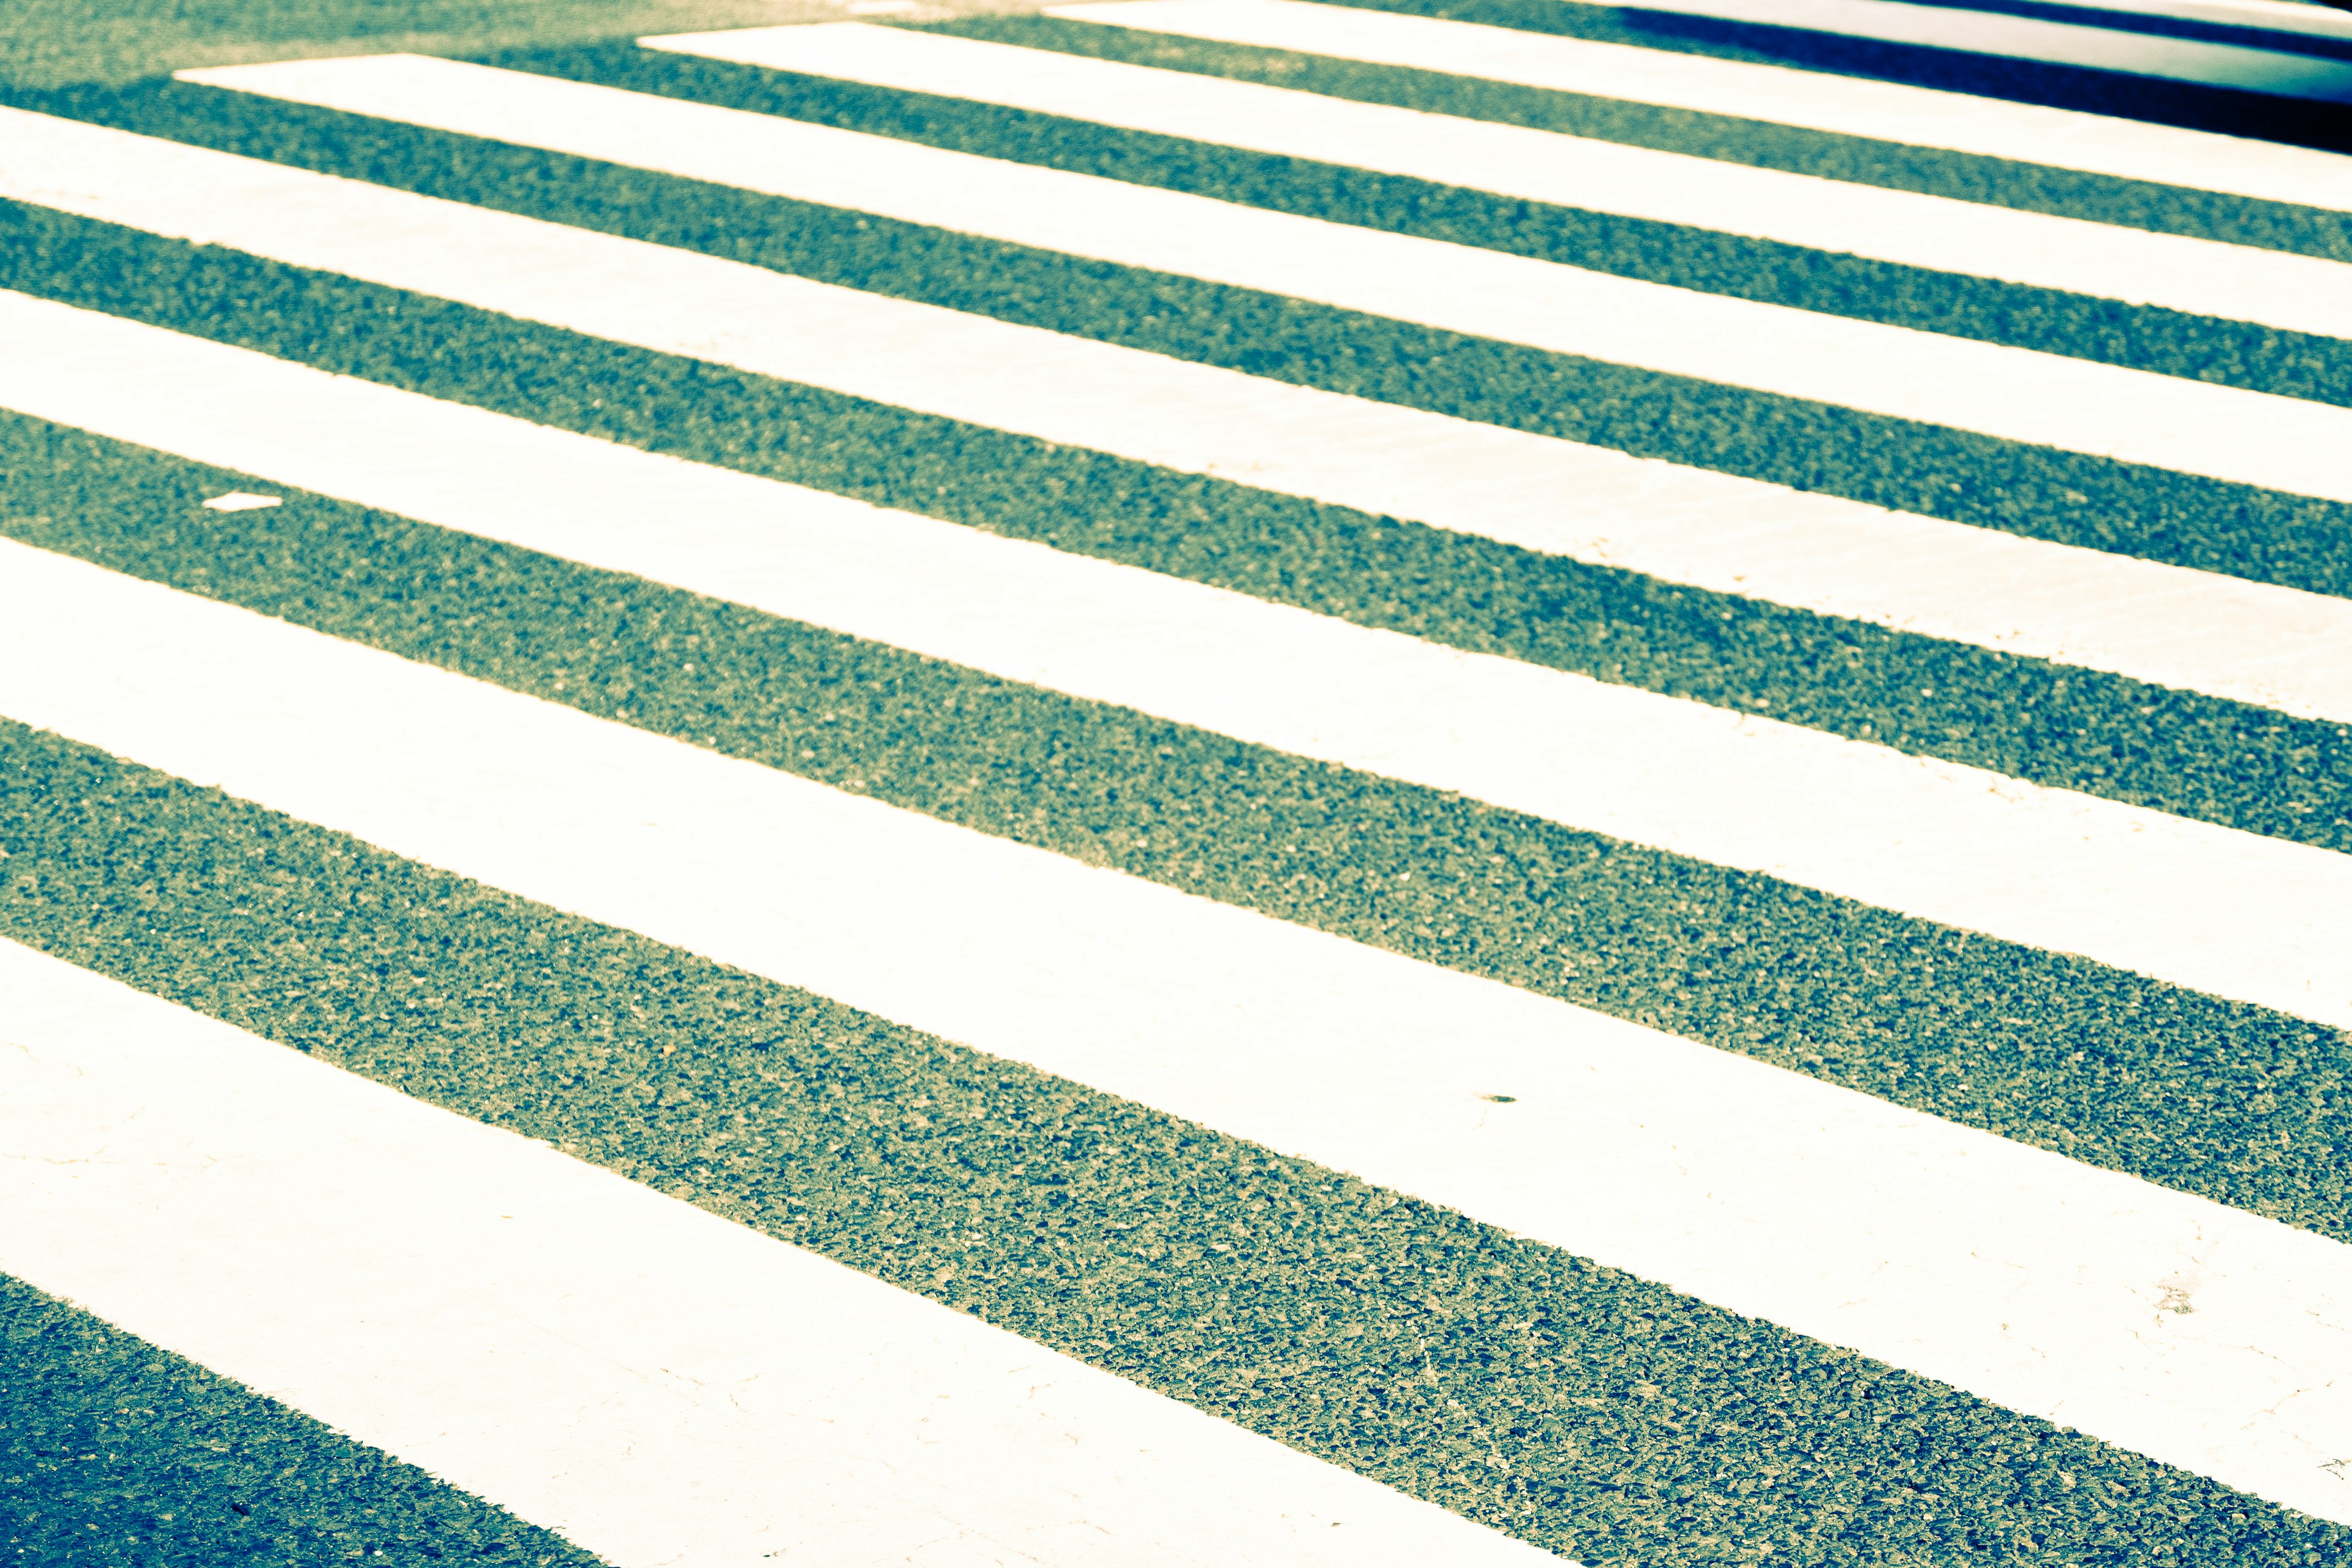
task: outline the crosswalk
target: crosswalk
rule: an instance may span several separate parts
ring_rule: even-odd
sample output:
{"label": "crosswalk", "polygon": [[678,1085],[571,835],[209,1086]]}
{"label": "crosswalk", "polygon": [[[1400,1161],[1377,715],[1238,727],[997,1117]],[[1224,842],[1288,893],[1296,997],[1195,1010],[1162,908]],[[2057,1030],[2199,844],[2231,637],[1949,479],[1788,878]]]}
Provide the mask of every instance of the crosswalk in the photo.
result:
{"label": "crosswalk", "polygon": [[2352,38],[2352,30],[2325,14],[2305,17],[2214,7],[2182,18],[2250,29],[2254,38],[2237,41],[2119,27],[2112,16],[2093,26],[2019,11],[1978,10],[1897,0],[1649,0],[1643,8],[1728,22],[2200,84],[2281,97],[2340,102],[2352,100],[2352,63],[2260,46],[2261,34],[2272,28],[2319,38]]}
{"label": "crosswalk", "polygon": [[[1052,16],[1115,28],[1421,71],[1633,104],[1751,121],[1906,147],[1915,147],[2340,211],[2352,202],[2352,173],[2325,153],[2024,102],[1695,53],[1640,47],[1544,31],[1456,25],[1411,10],[1325,5],[1297,0],[1117,0],[1110,5],[1055,7]],[[2032,205],[2031,181],[1993,193],[1996,206]],[[1871,147],[1860,161],[1864,169],[1885,153]]]}
{"label": "crosswalk", "polygon": [[[2298,1564],[2352,1562],[2352,153],[1762,57],[1564,5],[1110,0],[1019,13],[835,19],[446,58],[391,52],[224,66],[0,101],[0,1546],[26,1563],[451,1557],[634,1564]],[[2351,64],[2352,21],[2259,0],[2016,9],[1697,0],[1654,11],[2063,66],[2207,88],[2318,103]]]}

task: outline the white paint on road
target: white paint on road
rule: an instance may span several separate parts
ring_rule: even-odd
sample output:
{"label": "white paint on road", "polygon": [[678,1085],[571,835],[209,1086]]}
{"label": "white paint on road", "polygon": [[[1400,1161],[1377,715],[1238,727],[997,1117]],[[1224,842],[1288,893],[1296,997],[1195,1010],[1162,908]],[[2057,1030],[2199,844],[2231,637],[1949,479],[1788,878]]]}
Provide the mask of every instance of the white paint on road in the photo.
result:
{"label": "white paint on road", "polygon": [[12,942],[0,943],[0,1268],[567,1538],[620,1568],[743,1568],[767,1562],[968,1568],[1324,1568],[1559,1565],[1559,1559],[932,1302],[525,1139],[444,1110]]}
{"label": "white paint on road", "polygon": [[1024,681],[1647,844],[2338,1025],[2352,1024],[2352,857],[2116,803],[1507,658],[1462,651],[1192,582],[751,476],[682,462],[17,296],[0,295],[0,404],[355,501],[695,591]]}
{"label": "white paint on road", "polygon": [[[835,23],[641,39],[651,48],[1064,116],[1120,128],[1398,174],[1532,201],[1690,226],[1913,266],[2337,337],[2352,337],[2352,268],[2336,261],[1930,195],[1206,76],[898,28]],[[190,77],[235,87],[242,67]]]}
{"label": "white paint on road", "polygon": [[[419,291],[585,333],[1069,445],[1734,594],[2273,706],[2301,716],[2343,718],[2352,676],[2337,600],[2018,537],[1336,394],[784,275],[713,258],[0,108],[0,190],[104,219]],[[19,396],[66,395],[87,383],[44,352],[19,361]]]}
{"label": "white paint on road", "polygon": [[[579,915],[616,925],[1432,1201],[2322,1516],[2352,1522],[2352,1487],[2323,1467],[2352,1447],[2352,1248],[2311,1234],[1544,997],[1218,904],[12,542],[0,544],[0,712]],[[117,1304],[89,1304],[136,1330]],[[137,1209],[110,1197],[92,1215]]]}
{"label": "white paint on road", "polygon": [[2352,211],[2352,156],[2076,111],[1769,65],[1736,61],[1303,0],[1112,0],[1051,9],[1052,16],[1213,41],[1302,52],[1677,109],[2336,211]]}
{"label": "white paint on road", "polygon": [[1140,268],[1163,271],[1496,341],[2293,493],[2352,502],[2352,408],[1633,279],[1473,247],[1336,223],[768,115],[449,60],[398,54],[190,72],[191,79],[295,102],[587,157]]}
{"label": "white paint on road", "polygon": [[[1638,0],[1638,9],[1865,38],[1880,42],[2147,77],[2331,103],[2352,100],[2352,62],[2308,54],[1970,9],[1965,5],[1908,3],[1905,0]],[[1572,0],[1580,4],[1605,5],[1609,0]]]}

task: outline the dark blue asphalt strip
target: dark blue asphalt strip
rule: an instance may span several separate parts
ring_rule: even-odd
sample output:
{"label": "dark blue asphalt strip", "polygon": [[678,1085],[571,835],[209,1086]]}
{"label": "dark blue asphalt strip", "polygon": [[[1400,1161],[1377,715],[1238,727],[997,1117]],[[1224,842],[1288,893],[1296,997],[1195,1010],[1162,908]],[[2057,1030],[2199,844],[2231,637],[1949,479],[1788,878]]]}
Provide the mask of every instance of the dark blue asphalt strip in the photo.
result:
{"label": "dark blue asphalt strip", "polygon": [[2326,104],[2352,101],[2352,71],[2340,61],[2262,47],[2223,46],[2100,26],[2058,26],[1966,7],[1869,3],[1822,6],[1744,0],[1640,0],[1633,14],[1645,21],[1652,12],[1727,20],[1798,37],[1807,47],[1822,38],[1882,44],[1924,57],[1954,57],[1977,69],[1995,72],[2011,66],[2144,79],[2153,83]]}
{"label": "dark blue asphalt strip", "polygon": [[53,86],[86,81],[125,83],[186,68],[397,49],[436,54],[638,36],[654,31],[745,26],[785,18],[775,0],[11,0],[0,8],[0,80],[28,86]]}
{"label": "dark blue asphalt strip", "polygon": [[[1790,16],[1717,15],[1670,4],[1621,7],[1618,14],[1640,30],[1730,42],[1801,65],[1819,59],[1884,79],[2147,120],[2327,126],[2325,111],[2352,100],[2352,81],[2338,62],[2266,49],[2253,58],[2194,43],[2105,29],[2051,37],[2003,18],[1978,18],[1926,37],[1911,37],[1904,20],[1882,16]],[[2301,119],[2296,110],[2323,111]]]}
{"label": "dark blue asphalt strip", "polygon": [[1089,26],[1039,16],[990,16],[933,25],[929,30],[1289,88],[1336,97],[1538,129],[1822,177],[2352,261],[2352,215],[1696,111],[1275,49],[1214,43],[1115,26]]}
{"label": "dark blue asphalt strip", "polygon": [[1788,66],[1825,74],[1851,76],[2336,151],[2352,150],[2352,129],[2343,106],[2027,61],[1891,44],[1818,32],[1625,7],[1608,8],[1551,0],[1328,0],[1339,4],[1751,62]]}
{"label": "dark blue asphalt strip", "polygon": [[516,1568],[592,1568],[602,1561],[476,1497],[14,1279],[0,1274],[0,1562],[26,1568],[307,1568],[352,1559],[392,1568],[458,1562],[506,1563]]}
{"label": "dark blue asphalt strip", "polygon": [[224,490],[283,489],[16,418],[0,418],[0,529],[6,535],[1006,837],[1369,944],[1604,1010],[1917,1109],[2342,1237],[2352,1237],[2352,1141],[2343,1137],[2352,1039],[2299,1021],[1452,797],[1059,695],[639,581],[296,493],[278,508],[220,515],[197,503]]}
{"label": "dark blue asphalt strip", "polygon": [[[583,160],[208,89],[167,85],[119,95],[89,92],[26,100],[126,127],[552,221],[704,252],[812,278],[1298,383],[1833,493],[1915,512],[2332,593],[2352,592],[2352,507],[1444,332],[1272,295],[1059,255]],[[38,258],[37,233],[12,243],[26,288],[58,290],[67,258]]]}
{"label": "dark blue asphalt strip", "polygon": [[358,842],[0,723],[0,811],[10,857],[0,869],[0,931],[477,1119],[513,1129],[1588,1563],[1661,1568],[1758,1563],[1813,1565],[2074,1563],[2082,1568],[2313,1568],[2352,1552],[2351,1533],[1339,1174],[377,852]]}
{"label": "dark blue asphalt strip", "polygon": [[[1368,625],[1780,719],[2002,773],[2328,847],[2352,850],[2352,729],[1656,581],[1429,528],[1266,494],[523,324],[490,313],[20,208],[15,246],[0,249],[0,281],[434,395],[830,490],[1254,595]],[[2295,542],[2345,552],[2352,534]]]}
{"label": "dark blue asphalt strip", "polygon": [[[2061,3],[2057,0],[1967,0],[1950,8],[2157,37],[2217,43],[2334,59],[2352,59],[2352,26],[2338,34],[2322,30],[2305,31],[2264,25],[2263,15],[2250,8],[2237,11],[2242,22],[2138,10]],[[2334,8],[2322,5],[2306,5],[2315,21],[2336,16]],[[1945,5],[1948,0],[1925,0],[1928,5]],[[2226,7],[2215,7],[2216,12],[2229,14]]]}
{"label": "dark blue asphalt strip", "polygon": [[2352,342],[1862,258],[1674,224],[1518,200],[1411,178],[1111,128],[1062,118],[623,47],[495,58],[490,63],[617,88],[822,123],[994,158],[1122,180],[1357,226],[1517,254],[1617,276],[2314,400],[2352,405]]}

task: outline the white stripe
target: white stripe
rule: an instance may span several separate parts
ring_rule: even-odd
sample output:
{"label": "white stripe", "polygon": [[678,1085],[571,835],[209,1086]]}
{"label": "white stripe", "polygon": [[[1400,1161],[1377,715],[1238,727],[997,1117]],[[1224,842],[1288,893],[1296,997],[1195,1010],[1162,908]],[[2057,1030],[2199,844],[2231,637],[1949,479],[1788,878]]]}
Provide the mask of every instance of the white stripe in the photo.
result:
{"label": "white stripe", "polygon": [[649,47],[1091,121],[1118,127],[1374,170],[1546,203],[1704,227],[1885,260],[2337,337],[2352,336],[2352,269],[2340,262],[1926,195],[1243,82],[893,27],[833,23],[645,38]]}
{"label": "white stripe", "polygon": [[[142,218],[165,228],[615,339],[1042,437],[1709,588],[2272,706],[2300,716],[2352,719],[2352,661],[2343,658],[2347,608],[2341,600],[2007,535],[1309,389],[792,278],[732,263],[89,128],[66,127],[160,159],[141,200],[72,198],[117,221]],[[42,396],[35,375],[15,395]]]}
{"label": "white stripe", "polygon": [[20,946],[0,940],[0,1145],[11,1153],[0,1214],[0,1268],[567,1537],[623,1568],[747,1568],[754,1563],[1135,1565],[1557,1564],[1560,1560],[1046,1349],[514,1135],[437,1109]]}
{"label": "white stripe", "polygon": [[105,217],[443,296],[535,321],[1040,437],[1704,586],[2326,717],[2345,715],[2344,605],[2332,599],[2051,544],[1311,389],[777,274],[758,268],[0,109],[0,183],[13,146],[71,162],[80,176],[63,184],[16,170],[13,187]]}
{"label": "white stripe", "polygon": [[2352,65],[2315,56],[1975,11],[1947,5],[1907,4],[1901,0],[1642,0],[1639,8],[1869,38],[1880,41],[2092,68],[2326,101],[2352,100]]}
{"label": "white stripe", "polygon": [[1740,118],[2338,211],[2352,211],[2352,159],[2344,155],[2102,116],[1858,79],[1298,0],[1119,0],[1054,8],[1053,16],[1208,40],[1305,52]]}
{"label": "white stripe", "polygon": [[2352,1247],[1597,1014],[937,821],[13,543],[0,543],[0,712],[466,875],[1403,1191],[2312,1511],[2352,1521],[2347,1485],[2319,1466],[2352,1450]]}
{"label": "white stripe", "polygon": [[2352,40],[2352,16],[2338,9],[2309,0],[2063,0],[2070,7],[2110,13],[2121,16],[2168,17],[2326,38]]}
{"label": "white stripe", "polygon": [[387,56],[194,71],[189,79],[295,101],[553,150],[1134,266],[1227,283],[1493,339],[2293,492],[2352,502],[2352,409],[1611,276],[1505,253],[1348,226],[761,114],[425,57]]}
{"label": "white stripe", "polygon": [[2352,1022],[2352,858],[2016,781],[1504,658],[1470,655],[1200,584],[806,489],[660,458],[142,329],[81,318],[43,340],[0,336],[47,395],[7,399],[74,423],[341,497],[724,598],[1002,675],[1637,840],[2332,1022]]}
{"label": "white stripe", "polygon": [[2352,41],[2352,18],[2326,0],[2064,0],[2070,6],[2118,16],[2183,19],[2283,34]]}

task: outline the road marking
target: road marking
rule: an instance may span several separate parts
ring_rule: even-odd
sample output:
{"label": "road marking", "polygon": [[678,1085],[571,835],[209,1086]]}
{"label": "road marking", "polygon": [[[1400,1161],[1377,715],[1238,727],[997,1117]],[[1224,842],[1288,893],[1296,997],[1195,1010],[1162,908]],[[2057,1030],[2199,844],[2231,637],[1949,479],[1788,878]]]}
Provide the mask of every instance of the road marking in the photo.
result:
{"label": "road marking", "polygon": [[1557,1564],[1560,1559],[1056,1352],[515,1135],[444,1110],[10,942],[0,940],[0,1143],[12,1152],[0,1216],[0,1268],[566,1537],[623,1568],[731,1568],[754,1562],[1118,1564]]}
{"label": "road marking", "polygon": [[2320,1021],[2352,1025],[2352,856],[2213,826],[1492,655],[1473,654],[1110,562],[525,425],[521,421],[299,372],[191,342],[180,407],[135,388],[172,384],[147,329],[132,330],[129,353],[79,353],[109,334],[74,334],[67,356],[106,368],[80,389],[88,426],[212,462],[251,461],[275,479],[700,593],[1291,752],[1461,794],[1554,821],[1783,879],[1916,916],[2066,952]]}
{"label": "road marking", "polygon": [[2352,17],[2326,5],[2302,0],[2062,0],[2070,8],[2107,13],[2118,18],[2114,26],[2129,26],[2131,18],[2147,17],[2181,19],[2270,32],[2331,39],[2352,40]]}
{"label": "road marking", "polygon": [[2195,40],[1900,0],[1640,0],[1638,9],[1834,34],[1891,43],[2136,75],[2334,103],[2352,100],[2352,63],[2236,44]]}
{"label": "road marking", "polygon": [[1181,37],[1315,54],[1734,117],[2336,211],[2352,211],[2352,156],[1885,82],[1299,0],[1116,0],[1054,8],[1048,16]]}
{"label": "road marking", "polygon": [[2352,1290],[2352,1247],[1578,1007],[1144,882],[14,543],[0,543],[0,713],[483,881],[1407,1193],[2201,1473],[2293,1508],[2352,1520],[2352,1498],[2316,1466],[2352,1445],[2352,1329],[2337,1310]]}
{"label": "road marking", "polygon": [[1518,344],[2299,494],[2352,501],[2352,409],[1633,279],[1495,251],[1349,226],[731,109],[420,56],[383,56],[204,70],[187,79],[267,97],[562,152],[1143,268],[1171,272]]}
{"label": "road marking", "polygon": [[[880,515],[932,541],[888,571],[915,570],[940,550],[963,555],[1001,547],[988,536],[816,492],[653,455],[110,316],[0,289],[0,406],[357,502],[734,598],[761,583],[761,606],[797,619],[827,621],[799,577],[771,578],[752,564],[773,538],[766,522],[723,530],[720,519],[837,516],[853,539]],[[2352,601],[1894,513],[1733,479],[1718,498],[1679,494],[1689,471],[1624,461],[1660,476],[1652,486],[1633,472],[1590,539],[1528,527],[1518,536],[1577,556],[1747,595],[2352,724]],[[974,648],[947,651],[944,627],[894,615],[889,633],[839,626],[971,665],[983,657]],[[1572,477],[1536,469],[1523,476],[1533,510]],[[1487,499],[1474,452],[1455,453],[1472,501]],[[705,521],[695,530],[643,526],[683,507]],[[1403,496],[1381,493],[1370,510],[1412,516]]]}
{"label": "road marking", "polygon": [[[1,110],[0,181],[99,217],[410,289],[594,335],[1166,467],[1401,518],[1696,585],[2117,672],[2321,717],[2342,713],[2341,612],[2330,599],[1881,510],[1854,502],[1330,393],[771,272],[733,262],[112,132]],[[116,155],[77,191],[6,166],[8,151],[54,134],[87,163]],[[2307,664],[2263,651],[2314,637]]]}
{"label": "road marking", "polygon": [[834,23],[640,39],[655,49],[1016,108],[1160,134],[1399,174],[1524,199],[1728,232],[1924,268],[2339,337],[2352,337],[2352,269],[2341,262],[1838,181],[1218,78],[898,28]]}

